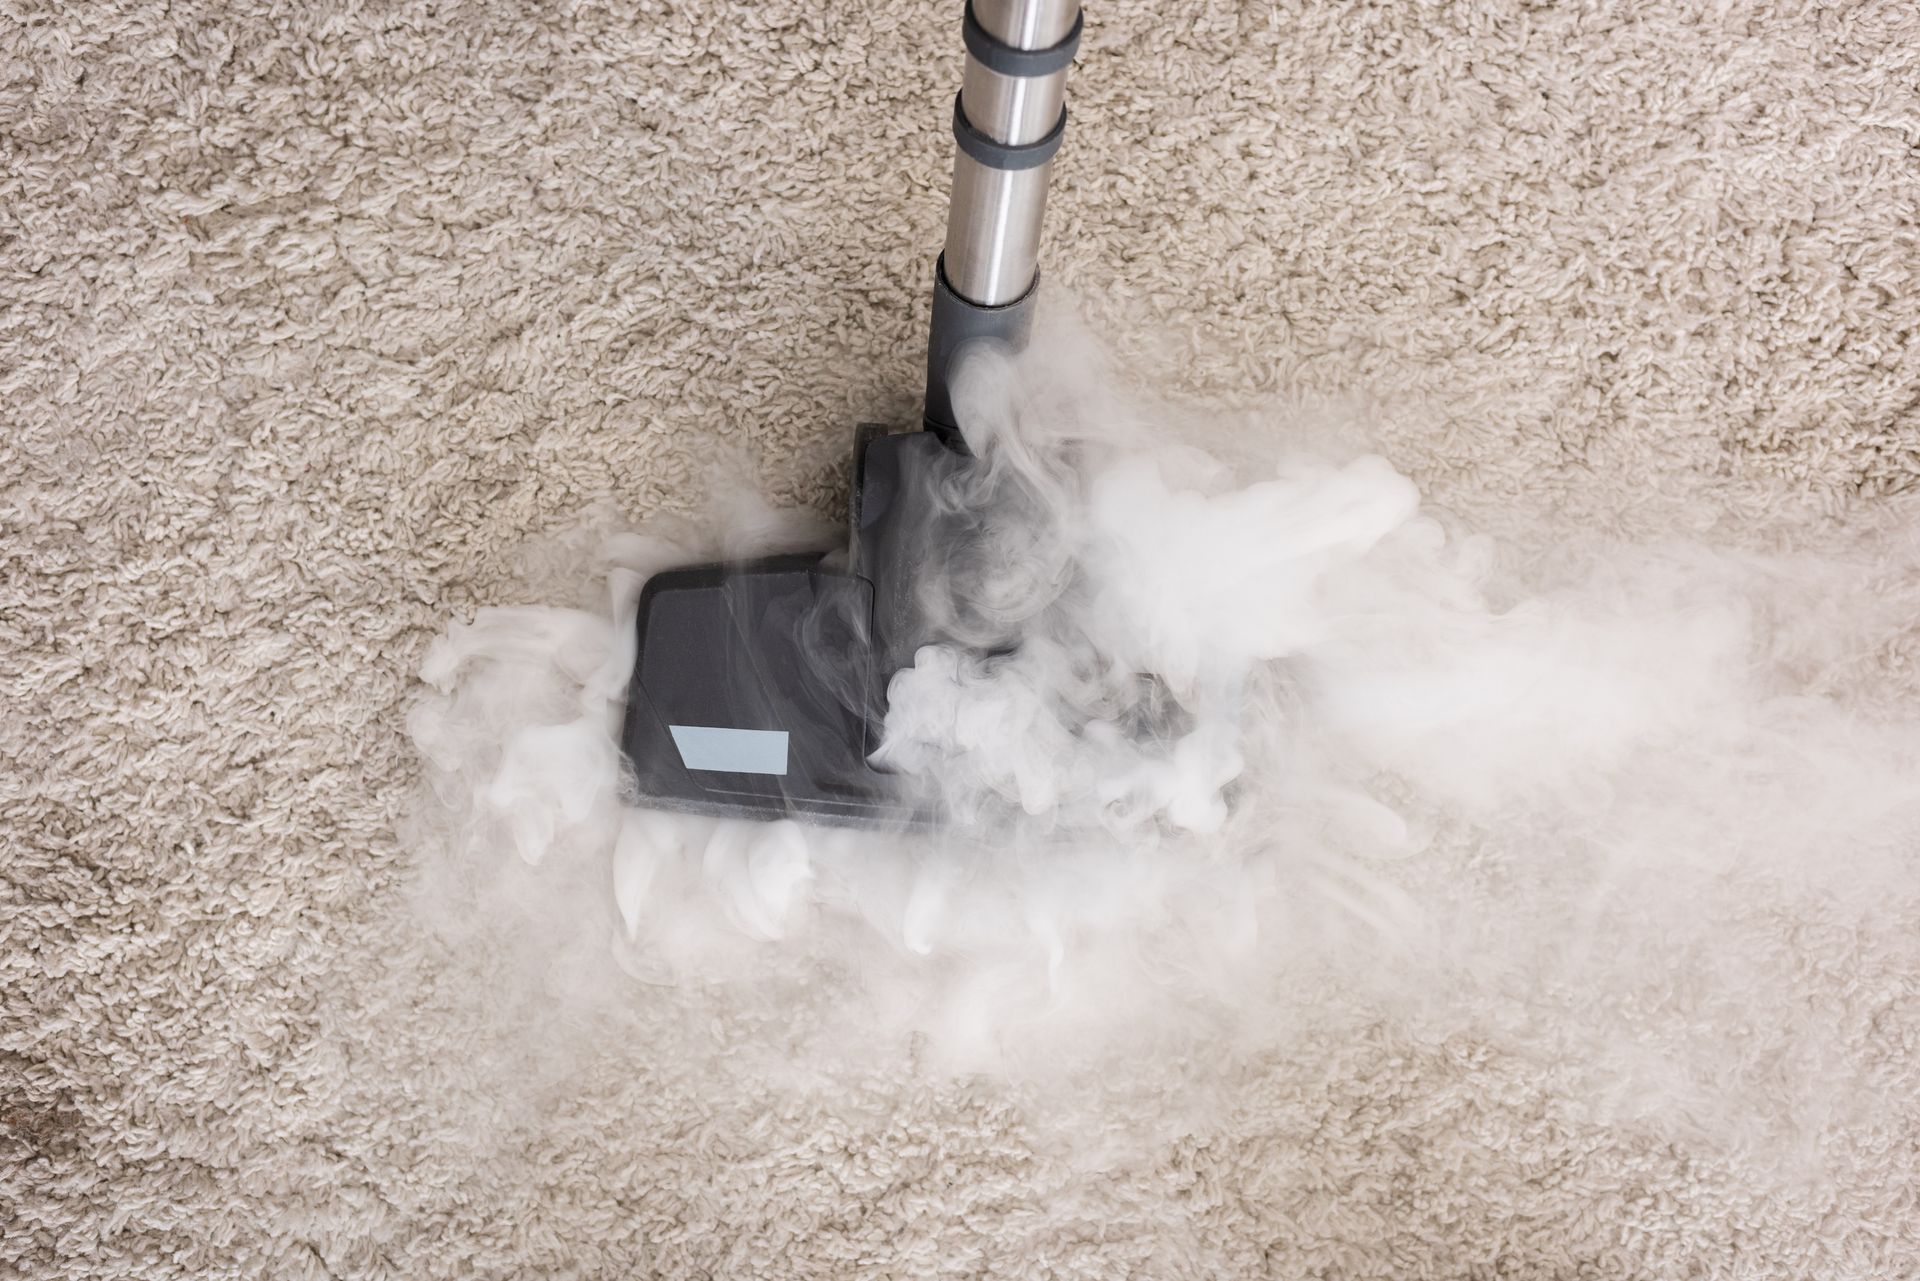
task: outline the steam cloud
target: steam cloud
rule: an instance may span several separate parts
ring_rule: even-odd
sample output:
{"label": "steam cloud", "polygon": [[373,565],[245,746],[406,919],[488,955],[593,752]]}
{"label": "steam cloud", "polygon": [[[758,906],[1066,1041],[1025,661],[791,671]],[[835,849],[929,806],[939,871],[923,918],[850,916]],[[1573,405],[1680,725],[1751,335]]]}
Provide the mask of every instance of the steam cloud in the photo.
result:
{"label": "steam cloud", "polygon": [[411,723],[434,793],[419,815],[422,908],[443,927],[537,966],[547,992],[578,984],[646,1002],[658,983],[764,1005],[780,1058],[823,1062],[909,1041],[953,1069],[1062,1072],[1162,1046],[1248,1054],[1302,1033],[1392,1017],[1433,1031],[1522,1036],[1583,1073],[1595,1106],[1792,1141],[1820,1125],[1837,1014],[1808,1006],[1776,923],[1786,918],[1865,928],[1911,908],[1920,817],[1920,724],[1909,698],[1880,683],[1920,613],[1920,553],[1910,529],[1859,531],[1827,551],[1616,545],[1562,529],[1496,545],[1423,508],[1415,486],[1381,457],[1307,449],[1283,420],[1229,426],[1127,392],[1086,337],[1053,331],[1017,359],[979,358],[959,390],[977,467],[929,500],[997,513],[929,576],[925,605],[957,644],[926,648],[893,682],[880,762],[936,787],[951,824],[937,833],[876,834],[654,814],[623,805],[616,736],[638,587],[657,568],[814,543],[820,523],[742,499],[712,521],[611,536],[577,565],[577,582],[605,584],[596,608],[486,608],[431,647]]}

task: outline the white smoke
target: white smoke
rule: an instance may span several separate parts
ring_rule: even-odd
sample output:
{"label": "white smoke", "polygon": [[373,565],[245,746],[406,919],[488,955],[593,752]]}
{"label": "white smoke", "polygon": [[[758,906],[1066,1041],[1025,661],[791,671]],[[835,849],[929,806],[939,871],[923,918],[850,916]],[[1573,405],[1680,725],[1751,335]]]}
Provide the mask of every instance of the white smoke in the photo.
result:
{"label": "white smoke", "polygon": [[879,834],[657,814],[624,805],[616,737],[638,587],[657,568],[807,542],[819,525],[745,502],[713,521],[607,537],[578,575],[600,598],[582,609],[492,608],[451,629],[429,652],[412,724],[435,795],[421,815],[422,903],[434,919],[580,985],[656,1000],[654,985],[767,1013],[770,1056],[830,1062],[909,1042],[953,1067],[1035,1072],[1171,1047],[1249,1054],[1302,1031],[1395,1017],[1435,1030],[1510,1031],[1575,1066],[1606,1106],[1710,1127],[1766,1096],[1784,1133],[1807,1125],[1831,1030],[1795,1003],[1793,963],[1770,922],[1812,918],[1863,929],[1913,901],[1920,816],[1920,727],[1912,692],[1882,683],[1920,611],[1920,553],[1910,527],[1854,532],[1846,549],[1817,552],[1618,544],[1567,528],[1497,544],[1422,508],[1416,488],[1380,456],[1309,449],[1283,418],[1226,423],[1130,394],[1084,337],[1052,335],[1015,360],[978,360],[959,390],[976,467],[929,500],[997,513],[994,523],[931,574],[924,604],[959,644],[927,647],[893,682],[880,763],[936,785],[948,823],[935,833]]}

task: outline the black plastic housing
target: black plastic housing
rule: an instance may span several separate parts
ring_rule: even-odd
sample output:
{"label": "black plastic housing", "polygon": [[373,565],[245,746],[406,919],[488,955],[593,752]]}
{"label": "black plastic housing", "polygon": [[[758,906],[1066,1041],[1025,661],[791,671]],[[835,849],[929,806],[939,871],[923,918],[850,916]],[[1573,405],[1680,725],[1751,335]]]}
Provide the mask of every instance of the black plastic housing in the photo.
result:
{"label": "black plastic housing", "polygon": [[872,592],[866,580],[824,567],[816,555],[677,570],[651,578],[640,596],[636,666],[629,690],[622,740],[642,800],[713,814],[802,813],[850,819],[883,803],[887,790],[865,763],[873,675],[868,630]]}
{"label": "black plastic housing", "polygon": [[927,365],[927,385],[923,425],[950,446],[961,447],[959,429],[951,398],[951,385],[962,354],[970,344],[986,341],[1016,350],[1024,347],[1031,329],[1038,288],[1038,275],[1021,299],[1003,306],[980,306],[956,294],[947,282],[943,254],[936,262]]}

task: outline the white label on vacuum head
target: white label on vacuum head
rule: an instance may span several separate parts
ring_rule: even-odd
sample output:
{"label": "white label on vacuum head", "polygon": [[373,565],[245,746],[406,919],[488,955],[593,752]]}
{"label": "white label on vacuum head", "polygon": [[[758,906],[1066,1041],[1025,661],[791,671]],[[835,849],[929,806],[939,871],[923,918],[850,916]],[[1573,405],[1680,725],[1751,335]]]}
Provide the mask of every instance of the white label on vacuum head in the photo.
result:
{"label": "white label on vacuum head", "polygon": [[788,772],[788,732],[697,726],[669,725],[669,730],[687,769],[783,776]]}

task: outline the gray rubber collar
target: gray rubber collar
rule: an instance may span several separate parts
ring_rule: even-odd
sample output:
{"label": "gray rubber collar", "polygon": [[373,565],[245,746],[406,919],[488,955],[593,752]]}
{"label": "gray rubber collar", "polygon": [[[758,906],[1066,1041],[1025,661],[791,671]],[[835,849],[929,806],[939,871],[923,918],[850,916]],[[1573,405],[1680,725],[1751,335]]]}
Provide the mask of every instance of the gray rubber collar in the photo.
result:
{"label": "gray rubber collar", "polygon": [[1034,143],[1018,145],[1001,143],[973,126],[966,116],[961,95],[956,94],[953,117],[953,132],[961,151],[985,167],[1008,171],[1026,170],[1045,164],[1055,155],[1061,145],[1067,120],[1067,111],[1063,105],[1058,122],[1048,134]]}
{"label": "gray rubber collar", "polygon": [[1033,77],[1049,75],[1068,67],[1074,55],[1083,29],[1084,11],[1078,12],[1070,32],[1058,43],[1045,49],[1027,50],[1010,45],[987,32],[977,20],[972,0],[968,0],[963,21],[963,34],[968,54],[989,70],[1009,77]]}

